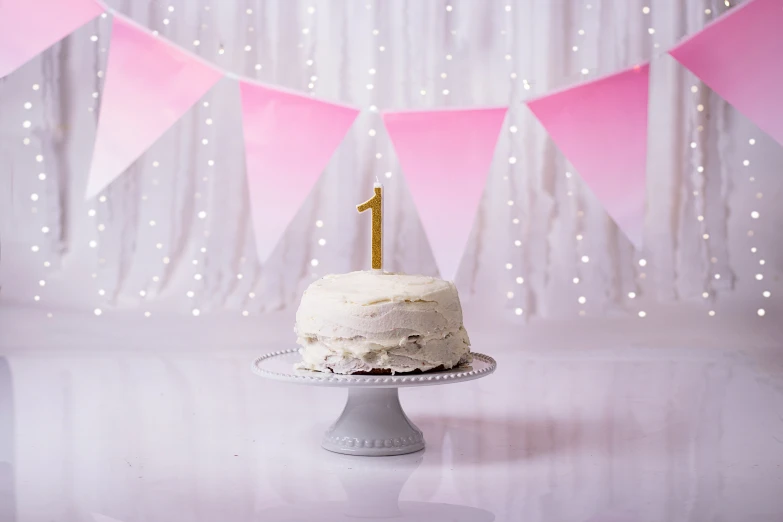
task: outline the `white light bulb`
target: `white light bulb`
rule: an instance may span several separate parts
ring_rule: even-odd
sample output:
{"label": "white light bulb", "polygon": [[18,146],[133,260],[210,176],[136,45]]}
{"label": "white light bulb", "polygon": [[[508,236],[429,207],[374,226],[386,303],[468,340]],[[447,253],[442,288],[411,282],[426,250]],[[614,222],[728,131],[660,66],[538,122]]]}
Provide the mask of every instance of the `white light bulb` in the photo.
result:
{"label": "white light bulb", "polygon": [[586,297],[582,296],[581,295],[578,299],[578,302],[581,304],[585,304],[586,302]]}
{"label": "white light bulb", "polygon": [[642,318],[646,317],[646,312],[642,311],[639,311],[638,314],[639,317]]}
{"label": "white light bulb", "polygon": [[628,292],[628,297],[632,299],[634,299],[636,297],[636,293],[632,291]]}
{"label": "white light bulb", "polygon": [[507,270],[511,270],[513,267],[512,263],[507,263],[506,262],[505,267]]}
{"label": "white light bulb", "polygon": [[519,284],[523,284],[524,282],[524,278],[522,277],[517,277],[516,279],[516,283]]}
{"label": "white light bulb", "polygon": [[514,293],[512,291],[508,291],[506,295],[508,299],[512,299],[514,297]]}
{"label": "white light bulb", "polygon": [[589,261],[589,257],[587,255],[583,255],[582,257],[581,255],[581,261],[584,263],[588,263]]}
{"label": "white light bulb", "polygon": [[316,260],[315,257],[313,260],[312,258],[310,263],[312,267],[318,266],[319,262],[317,258]]}
{"label": "white light bulb", "polygon": [[192,309],[192,315],[195,316],[199,316],[200,314],[200,310],[196,308]]}
{"label": "white light bulb", "polygon": [[523,312],[522,308],[516,308],[515,310],[515,314],[518,315],[518,316],[523,314]]}
{"label": "white light bulb", "polygon": [[94,308],[94,315],[99,316],[102,314],[102,310],[100,308],[96,308],[95,310]]}
{"label": "white light bulb", "polygon": [[757,314],[760,316],[764,316],[766,312],[765,311],[763,308],[761,308],[757,310]]}

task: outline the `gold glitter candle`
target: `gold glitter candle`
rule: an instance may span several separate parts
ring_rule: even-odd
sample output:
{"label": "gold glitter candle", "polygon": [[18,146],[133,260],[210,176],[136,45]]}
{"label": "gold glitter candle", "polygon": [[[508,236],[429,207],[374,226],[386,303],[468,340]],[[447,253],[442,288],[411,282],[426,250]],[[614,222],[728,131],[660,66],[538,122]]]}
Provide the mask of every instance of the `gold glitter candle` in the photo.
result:
{"label": "gold glitter candle", "polygon": [[357,209],[360,213],[370,209],[372,213],[372,232],[371,236],[372,248],[372,268],[378,270],[382,270],[382,185],[377,181],[374,186],[374,196],[367,201],[357,206]]}

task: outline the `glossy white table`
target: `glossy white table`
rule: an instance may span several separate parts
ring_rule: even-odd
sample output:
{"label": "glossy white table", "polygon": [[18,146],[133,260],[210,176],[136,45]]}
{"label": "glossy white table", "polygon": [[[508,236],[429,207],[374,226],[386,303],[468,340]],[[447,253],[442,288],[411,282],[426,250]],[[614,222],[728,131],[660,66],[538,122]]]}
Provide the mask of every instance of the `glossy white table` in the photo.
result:
{"label": "glossy white table", "polygon": [[658,328],[625,344],[612,335],[604,345],[597,330],[585,331],[586,342],[562,341],[563,328],[472,333],[474,345],[499,360],[495,375],[474,382],[399,391],[406,411],[427,436],[426,451],[398,457],[352,457],[324,452],[319,443],[322,432],[341,410],[346,390],[294,386],[258,378],[249,371],[250,360],[291,337],[290,327],[266,331],[265,343],[236,332],[244,341],[215,344],[215,325],[118,323],[68,319],[22,334],[18,315],[0,315],[0,522],[82,522],[342,520],[402,520],[658,522],[695,521],[780,522],[783,518],[783,360],[777,335],[765,334],[750,343],[729,327],[709,343],[697,344],[694,332],[665,341]]}

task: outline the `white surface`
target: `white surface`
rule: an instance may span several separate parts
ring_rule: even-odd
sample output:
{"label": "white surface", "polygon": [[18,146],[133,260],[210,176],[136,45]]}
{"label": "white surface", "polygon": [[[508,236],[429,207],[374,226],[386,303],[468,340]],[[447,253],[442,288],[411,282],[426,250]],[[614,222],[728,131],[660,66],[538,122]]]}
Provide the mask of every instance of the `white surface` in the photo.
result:
{"label": "white surface", "polygon": [[259,378],[248,369],[248,360],[292,340],[291,317],[276,317],[265,325],[242,322],[109,320],[60,315],[47,322],[20,311],[0,308],[0,463],[0,519],[4,522],[171,521],[347,520],[399,514],[397,520],[457,520],[623,522],[777,522],[783,518],[783,337],[778,322],[763,320],[743,324],[725,320],[684,328],[675,313],[663,325],[650,322],[557,325],[547,330],[475,328],[475,341],[499,361],[497,373],[471,383],[400,390],[401,400],[409,416],[428,436],[424,453],[372,459],[331,454],[318,447],[320,434],[341,411],[345,390],[292,385]]}
{"label": "white surface", "polygon": [[[238,92],[232,81],[222,82],[173,128],[107,192],[106,203],[82,201],[104,78],[111,19],[93,21],[0,83],[0,240],[3,246],[0,279],[4,299],[31,304],[35,294],[46,311],[67,306],[109,314],[114,307],[153,313],[228,310],[237,315],[297,302],[311,276],[369,267],[369,219],[356,216],[355,205],[369,198],[376,175],[384,182],[387,269],[433,274],[435,268],[398,163],[378,114],[369,109],[511,104],[511,111],[500,140],[458,284],[465,300],[472,294],[513,321],[533,316],[575,318],[582,309],[591,317],[621,310],[650,310],[653,301],[698,299],[708,290],[718,311],[740,296],[760,307],[766,283],[780,275],[783,260],[778,228],[783,219],[781,204],[783,150],[662,52],[726,10],[722,0],[448,1],[404,1],[286,0],[219,2],[211,0],[113,0],[108,3],[165,37],[232,71],[305,92],[351,104],[365,108],[267,266],[256,265],[246,192]],[[521,101],[655,56],[652,67],[646,251],[636,254]],[[765,281],[753,278],[762,269]]]}

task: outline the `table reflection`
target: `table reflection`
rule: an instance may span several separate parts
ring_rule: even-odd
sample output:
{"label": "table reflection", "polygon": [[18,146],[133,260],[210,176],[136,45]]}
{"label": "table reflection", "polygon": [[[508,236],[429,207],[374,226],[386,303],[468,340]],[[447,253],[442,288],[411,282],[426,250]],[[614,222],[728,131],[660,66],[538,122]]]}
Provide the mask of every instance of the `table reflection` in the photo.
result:
{"label": "table reflection", "polygon": [[[266,509],[260,513],[263,520],[287,521],[337,521],[392,520],[402,522],[428,521],[487,522],[495,520],[494,515],[488,511],[468,506],[431,502],[401,501],[400,496],[405,484],[424,459],[424,452],[388,457],[361,457],[340,455],[324,451],[317,459],[316,474],[321,476],[336,475],[344,491],[345,497],[344,501],[319,501],[305,502]],[[276,465],[284,466],[286,461],[281,459]]]}

